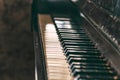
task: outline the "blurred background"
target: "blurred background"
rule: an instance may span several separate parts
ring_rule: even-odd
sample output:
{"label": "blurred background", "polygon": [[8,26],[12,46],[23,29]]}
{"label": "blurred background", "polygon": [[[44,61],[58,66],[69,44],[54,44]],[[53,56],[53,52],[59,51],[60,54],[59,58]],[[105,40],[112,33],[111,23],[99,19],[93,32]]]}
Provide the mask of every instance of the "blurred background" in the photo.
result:
{"label": "blurred background", "polygon": [[0,0],[0,80],[34,80],[34,61],[33,44],[33,37],[30,26],[31,26],[30,22],[31,12],[31,0]]}

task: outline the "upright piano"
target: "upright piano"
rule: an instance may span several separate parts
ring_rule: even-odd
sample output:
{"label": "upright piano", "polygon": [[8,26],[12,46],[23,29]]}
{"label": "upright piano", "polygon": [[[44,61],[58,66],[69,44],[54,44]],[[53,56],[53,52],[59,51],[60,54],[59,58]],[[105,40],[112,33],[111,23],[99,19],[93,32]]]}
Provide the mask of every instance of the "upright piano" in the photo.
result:
{"label": "upright piano", "polygon": [[35,61],[35,80],[120,80],[120,67],[119,63],[120,59],[120,52],[118,47],[116,48],[117,45],[114,44],[101,29],[100,29],[95,26],[99,26],[90,18],[91,17],[84,12],[85,9],[81,9],[83,8],[88,4],[86,3],[91,3],[92,0],[33,0],[32,9],[32,29],[34,36],[34,41]]}

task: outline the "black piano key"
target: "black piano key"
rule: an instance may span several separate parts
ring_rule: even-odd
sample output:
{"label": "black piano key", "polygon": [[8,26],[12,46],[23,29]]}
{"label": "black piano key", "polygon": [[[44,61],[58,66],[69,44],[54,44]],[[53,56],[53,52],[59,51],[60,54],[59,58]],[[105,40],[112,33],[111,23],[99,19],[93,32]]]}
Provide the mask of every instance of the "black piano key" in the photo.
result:
{"label": "black piano key", "polygon": [[88,43],[92,41],[86,41],[74,40],[64,40],[62,41],[61,42],[61,43],[68,42],[75,43],[73,42],[78,43],[82,43],[80,42],[86,43],[84,42]]}
{"label": "black piano key", "polygon": [[82,58],[95,59],[106,59],[103,57],[97,56],[85,55],[76,55],[72,54],[74,55],[70,55],[66,57],[66,59],[67,61],[71,59],[72,58]]}
{"label": "black piano key", "polygon": [[73,76],[80,75],[89,75],[89,78],[97,78],[99,76],[104,77],[102,76],[106,77],[105,76],[107,77],[110,76],[108,77],[112,76],[116,76],[117,74],[113,72],[105,71],[98,71],[86,70],[78,70],[80,71],[75,71],[73,72]]}
{"label": "black piano key", "polygon": [[63,29],[63,31],[70,30],[82,31],[86,31],[84,29],[79,27],[80,26],[77,26],[73,28],[72,25],[66,25],[67,27],[70,26],[72,28],[58,28],[58,31],[62,31]]}
{"label": "black piano key", "polygon": [[81,66],[75,65],[75,66],[71,68],[72,67],[70,67],[72,71],[77,70],[75,69],[81,70],[82,69],[95,70],[103,70],[114,71],[115,73],[114,69],[109,66],[103,66],[105,67],[101,66],[103,67],[99,66],[86,66],[88,65]]}
{"label": "black piano key", "polygon": [[[65,25],[64,24],[65,28],[63,27],[64,28],[57,28],[59,32],[60,31],[64,32],[62,31],[66,32],[70,31],[73,32],[71,31],[80,32],[82,31],[85,32],[85,30],[81,27],[78,26],[74,27],[71,26],[73,25]],[[67,28],[65,27],[70,27],[72,28]]]}
{"label": "black piano key", "polygon": [[79,35],[81,36],[77,35],[76,36],[72,35],[59,35],[59,39],[66,38],[79,38],[77,37],[82,38],[86,38],[84,39],[88,38],[88,37],[84,35]]}
{"label": "black piano key", "polygon": [[[81,34],[77,33],[73,34],[75,33],[69,33],[71,32],[67,33],[68,32],[64,33],[61,32],[59,35],[65,35],[72,36],[70,35],[75,36],[80,36],[78,37],[83,36],[89,37],[85,34]],[[59,32],[59,31],[58,30],[58,32]]]}
{"label": "black piano key", "polygon": [[62,45],[63,47],[67,45],[68,46],[94,46],[94,44],[88,43],[65,43]]}
{"label": "black piano key", "polygon": [[70,54],[81,55],[87,55],[96,56],[94,55],[99,56],[102,54],[100,52],[96,52],[88,51],[67,51],[65,54],[64,52],[65,56],[69,56]]}
{"label": "black piano key", "polygon": [[101,52],[99,51],[95,48],[91,49],[83,48],[67,48],[65,49],[64,50],[65,54],[67,51],[89,51],[87,52],[91,51],[95,51],[96,53],[96,51]]}
{"label": "black piano key", "polygon": [[103,64],[107,63],[107,61],[95,59],[85,59],[87,60],[83,59],[71,59],[67,62],[70,64],[76,62],[82,63],[80,62],[87,63],[96,63]]}
{"label": "black piano key", "polygon": [[108,76],[104,75],[106,76],[100,75],[94,75],[92,76],[88,75],[84,75],[80,74],[82,75],[77,75],[76,78],[78,80],[119,80],[117,75],[113,76],[109,76],[108,74]]}
{"label": "black piano key", "polygon": [[85,41],[90,41],[90,39],[88,38],[61,38],[60,41],[72,40],[76,40]]}
{"label": "black piano key", "polygon": [[74,62],[70,64],[70,68],[73,69],[79,66],[80,67],[84,66],[89,67],[102,67],[102,68],[106,67],[110,67],[110,64],[106,63],[107,64],[94,63],[90,63],[80,62],[82,63],[78,62]]}
{"label": "black piano key", "polygon": [[83,44],[81,43],[88,44],[93,44],[93,42],[89,41],[78,41],[74,40],[76,41],[72,40],[74,41],[65,41],[61,43],[64,44]]}

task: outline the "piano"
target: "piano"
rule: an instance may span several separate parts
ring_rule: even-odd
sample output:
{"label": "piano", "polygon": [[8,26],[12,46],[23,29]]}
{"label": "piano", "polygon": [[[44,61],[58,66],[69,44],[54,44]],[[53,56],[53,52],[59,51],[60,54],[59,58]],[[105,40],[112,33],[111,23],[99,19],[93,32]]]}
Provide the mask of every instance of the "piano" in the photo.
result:
{"label": "piano", "polygon": [[35,62],[35,80],[120,80],[120,67],[119,63],[120,59],[119,50],[116,49],[114,42],[111,42],[106,36],[99,28],[95,28],[96,25],[92,21],[90,17],[83,11],[85,10],[81,8],[86,6],[82,4],[91,3],[90,0],[33,0],[32,9],[32,28],[34,39]]}

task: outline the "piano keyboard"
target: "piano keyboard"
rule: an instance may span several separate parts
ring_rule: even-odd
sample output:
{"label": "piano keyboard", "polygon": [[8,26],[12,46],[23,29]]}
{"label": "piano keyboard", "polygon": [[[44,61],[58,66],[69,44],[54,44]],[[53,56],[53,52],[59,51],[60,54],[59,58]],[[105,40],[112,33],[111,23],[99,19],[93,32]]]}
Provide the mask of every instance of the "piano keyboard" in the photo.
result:
{"label": "piano keyboard", "polygon": [[[41,29],[43,33],[43,40],[45,50],[46,62],[47,68],[48,80],[120,80],[120,79],[116,71],[112,68],[110,64],[107,60],[101,53],[90,39],[86,33],[83,27],[76,23],[77,22],[69,18],[53,17],[54,24],[53,25],[52,20],[48,19],[50,20],[50,23],[45,23],[45,28],[43,29]],[[44,19],[48,20],[47,18]],[[44,24],[39,23],[42,25]],[[49,17],[50,19],[50,16]]]}

